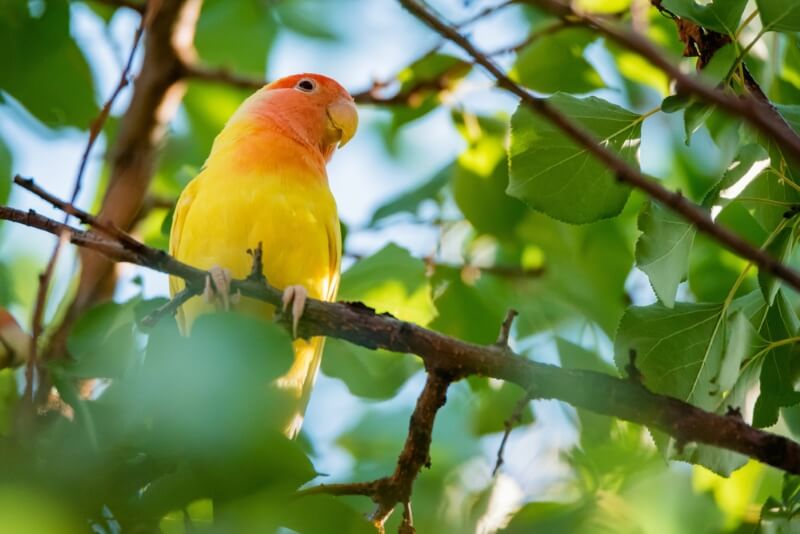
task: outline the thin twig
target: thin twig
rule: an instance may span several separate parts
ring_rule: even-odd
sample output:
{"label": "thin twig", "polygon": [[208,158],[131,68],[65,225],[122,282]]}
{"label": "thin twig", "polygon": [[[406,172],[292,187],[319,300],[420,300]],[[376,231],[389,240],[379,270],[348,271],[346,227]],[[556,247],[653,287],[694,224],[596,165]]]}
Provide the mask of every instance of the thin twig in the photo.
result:
{"label": "thin twig", "polygon": [[39,283],[31,323],[31,336],[29,354],[26,367],[26,381],[24,398],[33,405],[35,394],[34,383],[38,361],[38,346],[43,330],[43,323],[48,291],[58,257],[68,237],[67,232],[60,232],[44,271],[39,276]]}
{"label": "thin twig", "polygon": [[[599,143],[598,139],[548,103],[546,99],[536,97],[513,81],[490,59],[475,48],[471,42],[453,28],[435,17],[415,0],[399,0],[401,4],[419,19],[440,34],[457,44],[490,73],[500,87],[518,96],[526,107],[541,115],[602,163],[617,176],[619,180],[645,192],[650,197],[659,201],[689,221],[700,231],[707,234],[733,252],[756,263],[761,269],[781,279],[796,290],[800,292],[800,273],[783,264],[768,253],[757,248],[744,239],[725,227],[716,223],[704,209],[689,201],[679,193],[671,192],[630,165],[617,154]],[[798,139],[798,149],[796,153],[800,155],[800,139]],[[748,108],[747,115],[752,115],[753,109]],[[716,99],[717,92],[710,90]],[[726,95],[720,99],[729,101]],[[694,85],[699,83],[688,78]]]}
{"label": "thin twig", "polygon": [[515,318],[519,313],[513,309],[509,309],[501,326],[496,345],[503,348],[508,348],[509,338],[512,325]]}
{"label": "thin twig", "polygon": [[163,305],[149,313],[148,315],[141,319],[140,324],[145,327],[149,328],[155,326],[159,320],[166,316],[174,316],[179,308],[192,297],[201,293],[200,289],[195,286],[188,285],[176,294],[167,302]]}
{"label": "thin twig", "polygon": [[158,1],[145,3],[140,22],[135,32],[131,49],[127,61],[116,86],[96,117],[90,125],[88,141],[81,158],[72,193],[70,197],[69,203],[74,204],[82,188],[84,172],[92,149],[109,115],[114,102],[118,96],[129,83],[129,77],[134,58],[147,24],[152,16],[152,12],[148,12],[152,6],[157,6]]}
{"label": "thin twig", "polygon": [[492,477],[496,476],[504,462],[504,453],[507,442],[513,429],[522,419],[525,409],[531,400],[530,392],[526,391],[515,406],[510,416],[504,422],[504,433],[497,453],[496,462],[492,473]]}

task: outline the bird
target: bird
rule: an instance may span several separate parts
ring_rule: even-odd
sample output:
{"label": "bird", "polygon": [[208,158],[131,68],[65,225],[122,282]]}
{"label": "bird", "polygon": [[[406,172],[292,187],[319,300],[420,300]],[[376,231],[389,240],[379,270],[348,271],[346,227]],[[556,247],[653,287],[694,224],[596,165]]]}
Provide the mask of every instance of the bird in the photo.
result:
{"label": "bird", "polygon": [[31,347],[31,336],[24,331],[12,315],[5,309],[0,306],[0,369],[19,366],[25,363],[28,359],[29,352]]}
{"label": "bird", "polygon": [[[342,250],[341,230],[335,200],[329,187],[326,166],[336,150],[350,141],[357,131],[358,115],[353,98],[338,82],[322,74],[302,73],[281,78],[261,88],[245,100],[229,119],[214,141],[209,154],[199,173],[183,190],[176,204],[170,234],[169,253],[177,259],[209,272],[203,296],[190,299],[178,309],[176,316],[180,332],[187,336],[196,317],[217,309],[235,309],[269,318],[275,314],[274,306],[230,293],[230,280],[247,276],[252,263],[245,251],[263,246],[263,273],[270,284],[283,291],[283,312],[291,311],[294,359],[289,371],[275,383],[291,397],[292,413],[282,425],[285,434],[292,439],[298,434],[321,361],[324,338],[297,339],[297,326],[308,297],[328,301],[335,300],[339,284]],[[173,297],[185,287],[184,279],[172,276],[168,282]]]}

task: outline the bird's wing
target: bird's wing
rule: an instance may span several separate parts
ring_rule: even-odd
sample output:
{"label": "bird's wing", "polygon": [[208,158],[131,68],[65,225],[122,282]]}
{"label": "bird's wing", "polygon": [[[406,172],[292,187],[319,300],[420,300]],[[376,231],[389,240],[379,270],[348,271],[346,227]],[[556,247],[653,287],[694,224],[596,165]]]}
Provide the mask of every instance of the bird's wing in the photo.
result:
{"label": "bird's wing", "polygon": [[[179,198],[174,211],[170,234],[169,249],[169,254],[176,258],[180,249],[180,244],[187,215],[197,192],[200,176],[198,176],[187,185],[182,192]],[[181,277],[169,276],[169,287],[172,298],[185,287],[185,282]],[[179,328],[182,333],[186,334],[186,327],[183,306],[177,310],[176,318]]]}
{"label": "bird's wing", "polygon": [[[317,337],[309,340],[307,347],[300,347],[299,350],[309,350],[313,351],[304,383],[302,389],[298,405],[298,415],[287,430],[287,434],[293,438],[299,432],[302,421],[315,381],[320,365],[325,342],[325,337]],[[323,301],[335,301],[339,285],[342,253],[341,230],[338,217],[333,217],[326,228],[328,237],[329,261],[329,281],[327,294],[323,295]]]}

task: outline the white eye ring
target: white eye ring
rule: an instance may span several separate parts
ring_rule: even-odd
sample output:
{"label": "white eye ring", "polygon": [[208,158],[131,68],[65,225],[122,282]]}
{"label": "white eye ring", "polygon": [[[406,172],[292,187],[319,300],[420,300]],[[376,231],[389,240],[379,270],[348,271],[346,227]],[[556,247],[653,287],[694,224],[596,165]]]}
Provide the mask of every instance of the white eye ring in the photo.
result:
{"label": "white eye ring", "polygon": [[310,93],[317,89],[317,85],[313,79],[303,78],[296,84],[295,88],[301,92]]}

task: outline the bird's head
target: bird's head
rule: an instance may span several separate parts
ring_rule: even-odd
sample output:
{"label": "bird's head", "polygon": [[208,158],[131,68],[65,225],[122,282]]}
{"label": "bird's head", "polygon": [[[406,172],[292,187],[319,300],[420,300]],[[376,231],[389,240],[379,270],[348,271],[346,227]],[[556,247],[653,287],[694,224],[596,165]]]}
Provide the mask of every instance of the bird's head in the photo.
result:
{"label": "bird's head", "polygon": [[287,134],[313,146],[319,147],[324,158],[328,161],[337,146],[344,146],[355,134],[358,123],[358,113],[352,97],[341,85],[331,78],[318,74],[303,73],[281,78],[267,85],[254,95],[245,107],[259,115],[271,119],[275,124],[287,129]]}

